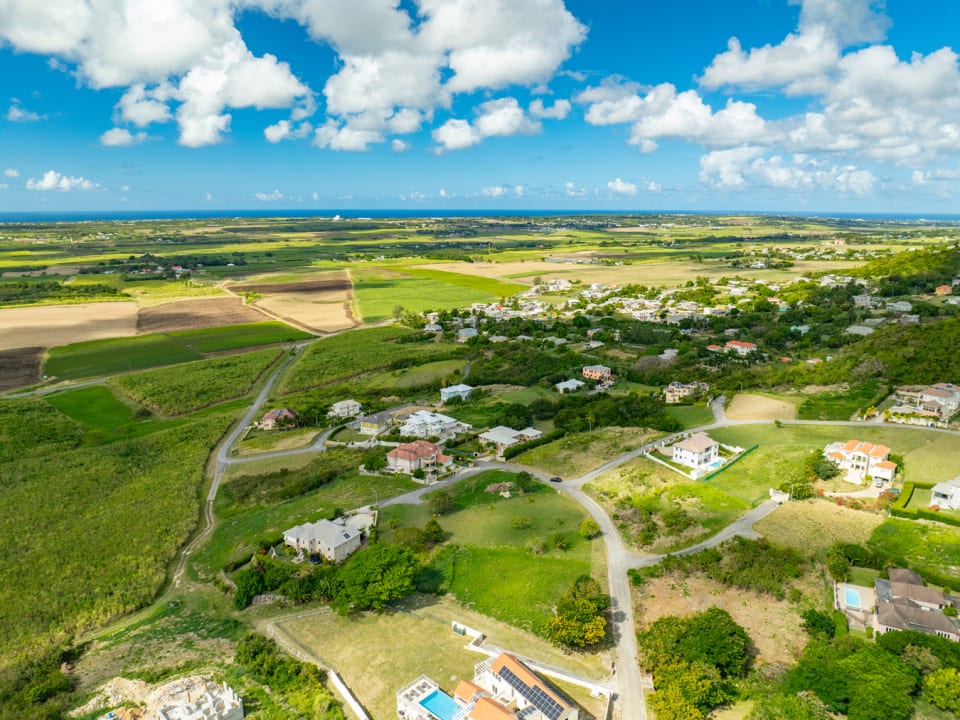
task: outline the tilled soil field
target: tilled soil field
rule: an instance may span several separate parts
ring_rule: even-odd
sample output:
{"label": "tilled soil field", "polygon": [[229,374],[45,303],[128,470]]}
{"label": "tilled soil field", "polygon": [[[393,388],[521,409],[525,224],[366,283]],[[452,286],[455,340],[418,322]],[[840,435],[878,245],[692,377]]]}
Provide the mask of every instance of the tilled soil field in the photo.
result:
{"label": "tilled soil field", "polygon": [[218,297],[177,301],[140,309],[137,320],[137,334],[161,333],[184,330],[200,329],[230,325],[260,322],[269,319],[263,314],[249,306],[244,305],[242,299],[237,297]]}
{"label": "tilled soil field", "polygon": [[38,381],[44,351],[44,347],[29,347],[10,350],[0,351],[0,392],[28,386]]}

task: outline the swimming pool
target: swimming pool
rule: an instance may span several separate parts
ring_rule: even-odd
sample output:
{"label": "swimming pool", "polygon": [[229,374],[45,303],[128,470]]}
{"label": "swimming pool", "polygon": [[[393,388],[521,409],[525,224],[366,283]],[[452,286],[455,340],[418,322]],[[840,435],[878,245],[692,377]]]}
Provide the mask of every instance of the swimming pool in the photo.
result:
{"label": "swimming pool", "polygon": [[861,607],[859,592],[855,588],[846,587],[844,590],[844,599],[847,607],[858,609]]}
{"label": "swimming pool", "polygon": [[437,689],[429,695],[419,700],[419,704],[430,713],[440,720],[453,720],[456,714],[461,710],[461,706],[451,697],[441,690]]}

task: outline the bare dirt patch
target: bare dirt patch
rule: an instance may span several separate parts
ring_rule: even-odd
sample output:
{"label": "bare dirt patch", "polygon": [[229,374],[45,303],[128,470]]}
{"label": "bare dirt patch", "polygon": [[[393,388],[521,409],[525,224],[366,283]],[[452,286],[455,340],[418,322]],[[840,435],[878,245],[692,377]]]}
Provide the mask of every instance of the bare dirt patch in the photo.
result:
{"label": "bare dirt patch", "polygon": [[0,314],[0,351],[23,348],[59,346],[83,341],[136,335],[138,305],[132,302],[111,302],[68,305],[1,309]]}
{"label": "bare dirt patch", "polygon": [[230,290],[237,293],[253,292],[265,295],[320,294],[338,293],[342,296],[352,289],[352,283],[344,274],[339,272],[334,275],[307,281],[278,283],[257,283],[233,285],[229,286]]}
{"label": "bare dirt patch", "polygon": [[171,302],[141,309],[137,318],[137,334],[159,333],[217,327],[227,325],[260,322],[267,319],[264,314],[244,304],[240,297],[221,297],[217,298],[201,298]]}
{"label": "bare dirt patch", "polygon": [[733,420],[768,420],[777,419],[786,420],[795,419],[797,414],[796,404],[787,400],[749,394],[737,394],[732,400],[725,412],[726,417]]}
{"label": "bare dirt patch", "polygon": [[861,544],[867,542],[873,531],[884,520],[881,516],[840,506],[825,500],[813,499],[783,504],[755,525],[754,529],[772,543],[793,547],[807,552],[828,547],[837,542]]}
{"label": "bare dirt patch", "polygon": [[[717,583],[702,577],[690,576],[682,578],[672,574],[647,581],[641,594],[638,611],[639,624],[646,626],[664,616],[673,615],[686,616],[715,606],[728,611],[735,621],[746,629],[758,653],[757,664],[780,663],[793,663],[800,654],[807,640],[796,606],[767,596],[735,589],[726,589]],[[816,594],[815,584],[802,588],[805,594]]]}
{"label": "bare dirt patch", "polygon": [[0,351],[0,391],[10,390],[31,385],[39,380],[44,347],[29,347],[12,350]]}

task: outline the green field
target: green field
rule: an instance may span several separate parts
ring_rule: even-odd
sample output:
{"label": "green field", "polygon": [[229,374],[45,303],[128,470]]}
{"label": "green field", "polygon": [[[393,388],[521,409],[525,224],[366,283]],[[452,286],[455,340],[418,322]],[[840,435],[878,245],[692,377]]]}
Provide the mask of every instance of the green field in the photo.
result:
{"label": "green field", "polygon": [[113,433],[130,421],[133,415],[133,409],[119,400],[107,386],[93,386],[69,391],[49,396],[46,400],[63,413],[84,424],[87,428],[99,430],[106,433]]}
{"label": "green field", "polygon": [[[0,467],[5,463],[32,457],[50,457],[73,448],[79,444],[83,436],[83,427],[64,413],[54,409],[45,401],[38,398],[27,397],[15,399],[0,399]],[[0,489],[5,478],[0,474]]]}
{"label": "green field", "polygon": [[395,307],[399,305],[406,311],[413,312],[458,308],[477,303],[490,302],[500,298],[487,292],[449,283],[429,277],[391,277],[379,279],[354,279],[354,289],[364,323],[379,322],[393,317]]}
{"label": "green field", "polygon": [[172,332],[168,334],[193,350],[200,353],[211,353],[269,344],[290,343],[310,339],[314,336],[279,322],[268,321],[194,330]]}
{"label": "green field", "polygon": [[602,428],[589,432],[569,434],[555,441],[534,448],[516,456],[512,461],[518,463],[539,468],[565,478],[575,477],[595,468],[620,455],[633,450],[661,434],[656,431],[640,428]]}
{"label": "green field", "polygon": [[429,340],[414,342],[397,342],[398,339],[414,335],[415,331],[400,327],[389,326],[350,331],[322,339],[305,349],[286,375],[279,391],[284,394],[307,389],[389,366],[394,362],[438,360],[463,350],[458,346],[436,343]]}
{"label": "green field", "polygon": [[402,271],[406,274],[422,278],[427,278],[462,287],[486,293],[497,298],[507,298],[528,288],[529,286],[518,283],[505,282],[498,279],[432,269],[407,267]]}
{"label": "green field", "polygon": [[858,412],[862,412],[872,405],[878,404],[886,394],[886,388],[875,381],[855,385],[845,392],[833,392],[821,393],[804,399],[799,405],[797,411],[797,418],[805,420],[848,420]]}
{"label": "green field", "polygon": [[723,443],[747,447],[758,444],[759,448],[739,462],[710,480],[710,484],[745,500],[755,502],[766,496],[767,490],[802,473],[805,456],[814,451],[821,451],[830,442],[847,440],[852,438],[887,445],[891,451],[904,457],[904,479],[925,482],[936,482],[954,477],[960,460],[960,438],[947,434],[918,429],[887,426],[867,427],[851,427],[820,425],[785,425],[779,428],[769,424],[730,427],[711,431],[710,436]]}
{"label": "green field", "polygon": [[461,373],[466,365],[466,360],[445,360],[426,363],[413,368],[388,371],[377,373],[364,380],[362,384],[364,388],[383,390],[389,390],[397,388],[415,388],[441,382],[443,378]]}
{"label": "green field", "polygon": [[162,415],[180,415],[239,396],[246,395],[261,374],[280,357],[280,350],[274,349],[191,362],[171,368],[163,368],[114,377],[111,383],[128,396]]}
{"label": "green field", "polygon": [[667,415],[676,418],[682,422],[685,429],[712,423],[714,419],[712,411],[709,406],[703,406],[695,405],[691,406],[679,405],[668,405],[665,409]]}
{"label": "green field", "polygon": [[73,344],[50,349],[43,367],[43,374],[60,380],[77,379],[110,375],[202,359],[201,355],[166,335],[153,334],[125,338],[98,340]]}

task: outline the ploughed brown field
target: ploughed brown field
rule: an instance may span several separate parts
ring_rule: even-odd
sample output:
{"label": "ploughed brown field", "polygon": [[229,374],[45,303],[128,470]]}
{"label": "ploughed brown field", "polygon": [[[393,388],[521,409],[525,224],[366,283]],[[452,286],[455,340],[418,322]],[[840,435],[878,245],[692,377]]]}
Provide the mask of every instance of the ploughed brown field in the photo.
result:
{"label": "ploughed brown field", "polygon": [[105,302],[70,305],[5,308],[0,311],[0,351],[41,346],[46,347],[65,345],[77,342],[134,335],[136,331],[138,307],[135,302]]}
{"label": "ploughed brown field", "polygon": [[30,385],[38,381],[44,351],[44,347],[29,347],[10,350],[0,351],[0,392]]}
{"label": "ploughed brown field", "polygon": [[209,328],[228,325],[260,322],[271,319],[262,313],[244,304],[240,297],[219,297],[215,298],[201,298],[171,302],[140,309],[137,320],[137,334],[145,334]]}
{"label": "ploughed brown field", "polygon": [[320,279],[296,282],[278,283],[262,283],[231,285],[229,289],[234,292],[239,293],[253,292],[265,295],[275,295],[330,293],[346,293],[352,289],[352,282],[341,273],[336,273],[336,277],[327,277]]}

